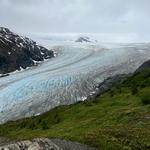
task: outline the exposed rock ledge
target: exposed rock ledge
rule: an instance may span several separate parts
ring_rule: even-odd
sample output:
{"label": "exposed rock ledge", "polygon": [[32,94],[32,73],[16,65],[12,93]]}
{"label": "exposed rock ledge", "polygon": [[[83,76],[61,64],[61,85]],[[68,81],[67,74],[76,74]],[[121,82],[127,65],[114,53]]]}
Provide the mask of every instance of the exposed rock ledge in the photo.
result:
{"label": "exposed rock ledge", "polygon": [[94,148],[92,148],[85,145],[79,144],[81,143],[74,142],[58,139],[41,138],[37,138],[32,140],[16,141],[9,141],[4,139],[0,139],[0,150],[97,150]]}

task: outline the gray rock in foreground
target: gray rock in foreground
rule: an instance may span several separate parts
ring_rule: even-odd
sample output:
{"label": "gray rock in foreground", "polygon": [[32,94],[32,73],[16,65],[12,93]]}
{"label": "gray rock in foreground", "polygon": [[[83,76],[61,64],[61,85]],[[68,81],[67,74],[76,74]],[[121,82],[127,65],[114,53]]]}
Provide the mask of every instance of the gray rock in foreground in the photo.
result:
{"label": "gray rock in foreground", "polygon": [[81,143],[67,141],[59,139],[40,138],[37,138],[32,140],[16,141],[9,141],[2,139],[4,140],[0,140],[0,150],[96,150],[95,148],[91,148],[85,145],[79,144]]}

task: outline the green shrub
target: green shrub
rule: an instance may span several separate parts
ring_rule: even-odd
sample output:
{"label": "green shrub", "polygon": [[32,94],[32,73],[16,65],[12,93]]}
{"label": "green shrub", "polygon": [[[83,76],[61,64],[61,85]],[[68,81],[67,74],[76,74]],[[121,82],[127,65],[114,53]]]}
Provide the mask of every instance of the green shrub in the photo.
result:
{"label": "green shrub", "polygon": [[132,85],[131,90],[132,95],[134,95],[138,93],[138,89],[137,86],[133,86]]}
{"label": "green shrub", "polygon": [[39,124],[43,121],[42,120],[40,117],[38,120],[38,124]]}
{"label": "green shrub", "polygon": [[61,120],[57,112],[56,113],[54,117],[55,121],[56,124],[60,122]]}
{"label": "green shrub", "polygon": [[48,122],[44,120],[43,122],[42,120],[42,129],[44,130],[49,129]]}
{"label": "green shrub", "polygon": [[33,130],[37,129],[37,127],[36,123],[33,122],[29,124],[29,129]]}
{"label": "green shrub", "polygon": [[86,106],[93,106],[93,105],[92,101],[87,100],[82,103]]}
{"label": "green shrub", "polygon": [[150,104],[150,93],[143,95],[141,101],[142,99],[142,103],[145,105],[146,105]]}
{"label": "green shrub", "polygon": [[110,92],[110,97],[113,97],[114,95],[114,90],[110,90],[109,94]]}
{"label": "green shrub", "polygon": [[20,124],[20,128],[25,128],[26,127],[28,122],[24,121],[23,120]]}

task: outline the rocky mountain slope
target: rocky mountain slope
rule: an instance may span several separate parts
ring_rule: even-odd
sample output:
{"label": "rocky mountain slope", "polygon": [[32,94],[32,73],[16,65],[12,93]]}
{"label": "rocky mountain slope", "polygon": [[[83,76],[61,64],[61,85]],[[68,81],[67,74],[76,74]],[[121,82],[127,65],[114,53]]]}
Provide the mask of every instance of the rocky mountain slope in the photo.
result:
{"label": "rocky mountain slope", "polygon": [[150,68],[150,60],[149,60],[145,62],[135,71],[137,72],[141,71],[145,69]]}
{"label": "rocky mountain slope", "polygon": [[11,72],[16,70],[20,70],[21,68],[25,69],[26,68],[37,64],[37,62],[42,61],[45,59],[47,59],[53,57],[54,55],[52,50],[49,50],[41,46],[40,46],[34,41],[26,37],[23,37],[16,34],[12,32],[8,29],[3,27],[0,27],[0,74],[3,74]]}

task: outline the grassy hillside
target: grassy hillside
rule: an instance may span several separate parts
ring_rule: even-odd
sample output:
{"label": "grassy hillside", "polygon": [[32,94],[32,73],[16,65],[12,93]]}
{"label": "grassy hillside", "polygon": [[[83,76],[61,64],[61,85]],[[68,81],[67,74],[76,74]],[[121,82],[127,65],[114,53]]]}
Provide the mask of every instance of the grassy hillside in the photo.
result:
{"label": "grassy hillside", "polygon": [[139,73],[137,73],[128,78],[127,80],[120,84],[116,84],[113,88],[88,100],[84,102],[79,102],[75,104],[67,106],[61,106],[51,110],[48,112],[36,117],[29,118],[23,119],[13,122],[9,122],[5,124],[0,126],[0,136],[9,138],[14,139],[27,139],[37,137],[57,137],[69,140],[78,141],[98,148],[102,150],[142,150],[146,150],[150,149],[150,70],[146,70]]}

